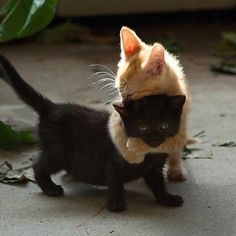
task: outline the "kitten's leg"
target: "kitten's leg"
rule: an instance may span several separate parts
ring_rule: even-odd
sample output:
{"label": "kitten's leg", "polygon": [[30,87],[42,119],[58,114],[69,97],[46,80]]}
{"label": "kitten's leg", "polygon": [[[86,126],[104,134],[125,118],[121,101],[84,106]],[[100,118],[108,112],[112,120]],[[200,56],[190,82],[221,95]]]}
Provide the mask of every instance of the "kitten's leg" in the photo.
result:
{"label": "kitten's leg", "polygon": [[33,167],[36,181],[44,193],[49,196],[59,196],[63,195],[64,192],[62,187],[60,185],[56,185],[52,180],[50,176],[52,174],[57,172],[62,169],[61,168],[58,164],[54,163],[50,163],[49,158],[43,156],[43,154],[42,154],[39,159]]}
{"label": "kitten's leg", "polygon": [[108,186],[108,194],[107,207],[109,211],[114,212],[121,212],[126,210],[127,208],[126,201],[125,203],[124,196],[124,187],[123,183],[116,182],[110,182],[110,183]]}
{"label": "kitten's leg", "polygon": [[167,206],[180,206],[183,204],[183,200],[181,196],[175,195],[173,195],[167,192],[163,175],[162,170],[163,169],[156,169],[151,171],[144,176],[144,178],[147,184],[153,193],[156,199],[157,203]]}
{"label": "kitten's leg", "polygon": [[167,169],[167,175],[168,179],[175,181],[185,181],[187,177],[187,172],[183,165],[183,161],[181,155],[181,153],[171,153],[168,158],[167,161],[168,168]]}

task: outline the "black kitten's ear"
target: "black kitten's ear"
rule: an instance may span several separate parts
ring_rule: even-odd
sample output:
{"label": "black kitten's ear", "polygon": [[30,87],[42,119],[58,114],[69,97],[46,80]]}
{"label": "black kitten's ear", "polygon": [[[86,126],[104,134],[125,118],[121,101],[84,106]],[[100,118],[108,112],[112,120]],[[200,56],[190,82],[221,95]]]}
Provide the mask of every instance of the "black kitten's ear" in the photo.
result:
{"label": "black kitten's ear", "polygon": [[112,104],[115,110],[119,113],[121,117],[124,117],[126,113],[125,107],[124,107],[123,103],[119,102],[115,102]]}
{"label": "black kitten's ear", "polygon": [[171,103],[171,107],[175,110],[181,110],[186,100],[186,96],[184,95],[180,95],[172,97]]}

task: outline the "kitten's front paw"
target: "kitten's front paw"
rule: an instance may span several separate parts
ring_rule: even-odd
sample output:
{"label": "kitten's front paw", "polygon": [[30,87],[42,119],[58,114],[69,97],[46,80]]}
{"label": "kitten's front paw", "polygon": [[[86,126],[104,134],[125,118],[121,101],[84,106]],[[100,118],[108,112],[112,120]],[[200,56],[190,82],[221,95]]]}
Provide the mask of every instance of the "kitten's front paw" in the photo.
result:
{"label": "kitten's front paw", "polygon": [[156,200],[158,204],[160,204],[166,206],[174,207],[183,205],[183,201],[184,202],[182,197],[177,195],[173,195],[168,193],[167,194],[161,197]]}
{"label": "kitten's front paw", "polygon": [[60,185],[56,185],[50,188],[46,189],[43,190],[43,191],[46,195],[50,196],[57,197],[64,195],[64,191],[62,187]]}
{"label": "kitten's front paw", "polygon": [[126,210],[127,208],[126,202],[123,200],[109,200],[107,203],[107,209],[112,212],[121,212]]}
{"label": "kitten's front paw", "polygon": [[174,181],[180,181],[178,182],[185,181],[187,178],[187,171],[182,167],[183,168],[179,168],[169,169],[167,171],[167,176],[169,180]]}

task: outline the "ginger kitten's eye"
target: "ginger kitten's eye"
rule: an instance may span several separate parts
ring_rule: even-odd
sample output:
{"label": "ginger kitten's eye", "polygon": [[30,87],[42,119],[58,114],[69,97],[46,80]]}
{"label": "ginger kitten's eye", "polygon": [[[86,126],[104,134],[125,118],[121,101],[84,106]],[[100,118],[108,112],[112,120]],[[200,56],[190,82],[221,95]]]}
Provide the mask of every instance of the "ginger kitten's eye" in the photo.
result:
{"label": "ginger kitten's eye", "polygon": [[162,123],[160,126],[161,131],[167,131],[169,127],[170,126],[166,123]]}

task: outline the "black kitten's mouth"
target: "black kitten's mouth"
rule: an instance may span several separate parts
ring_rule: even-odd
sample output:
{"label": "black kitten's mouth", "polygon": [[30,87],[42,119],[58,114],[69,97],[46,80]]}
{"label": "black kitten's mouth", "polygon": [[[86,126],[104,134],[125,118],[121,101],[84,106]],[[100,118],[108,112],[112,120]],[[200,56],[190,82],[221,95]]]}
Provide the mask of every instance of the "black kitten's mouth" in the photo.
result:
{"label": "black kitten's mouth", "polygon": [[165,140],[166,139],[153,139],[145,141],[148,145],[154,148],[157,147],[162,144]]}

